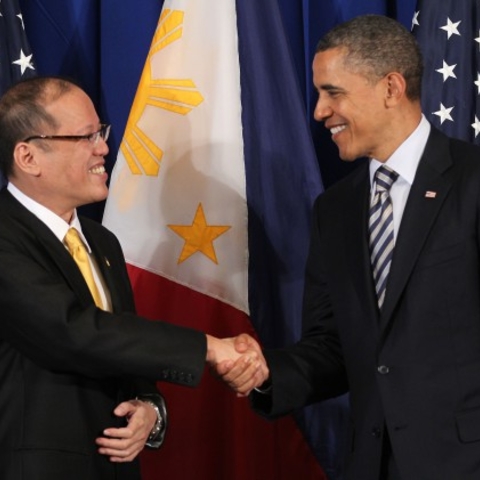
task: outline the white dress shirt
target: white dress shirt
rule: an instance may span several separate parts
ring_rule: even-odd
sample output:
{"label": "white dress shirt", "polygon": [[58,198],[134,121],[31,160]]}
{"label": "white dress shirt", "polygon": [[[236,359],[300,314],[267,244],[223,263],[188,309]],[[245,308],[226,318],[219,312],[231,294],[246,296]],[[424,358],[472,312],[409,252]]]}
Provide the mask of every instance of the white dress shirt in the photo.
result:
{"label": "white dress shirt", "polygon": [[67,232],[71,227],[75,228],[79,233],[81,239],[84,243],[88,253],[88,257],[92,270],[95,282],[98,288],[105,310],[111,311],[111,300],[108,289],[104,281],[87,240],[82,231],[81,225],[75,209],[70,224],[66,222],[59,216],[47,208],[26,195],[13,184],[9,181],[7,188],[12,195],[26,208],[44,223],[62,243]]}
{"label": "white dress shirt", "polygon": [[423,154],[430,132],[431,126],[423,114],[421,120],[416,129],[411,134],[384,163],[380,162],[375,159],[371,159],[369,167],[370,171],[371,195],[373,197],[375,191],[374,178],[375,172],[382,164],[387,165],[393,170],[399,174],[399,176],[390,189],[390,196],[392,201],[393,211],[394,233],[396,239],[410,190],[413,183],[420,159]]}

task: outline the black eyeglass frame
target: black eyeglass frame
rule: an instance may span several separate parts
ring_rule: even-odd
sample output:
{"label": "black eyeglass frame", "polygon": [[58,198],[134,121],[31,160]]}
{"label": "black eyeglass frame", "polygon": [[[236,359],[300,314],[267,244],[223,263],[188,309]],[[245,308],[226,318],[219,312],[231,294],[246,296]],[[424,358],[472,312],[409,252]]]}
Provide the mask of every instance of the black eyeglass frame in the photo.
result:
{"label": "black eyeglass frame", "polygon": [[100,124],[100,129],[97,131],[89,134],[81,135],[34,135],[26,138],[22,141],[27,142],[38,139],[41,140],[65,140],[76,141],[84,139],[87,140],[94,145],[98,144],[98,139],[101,138],[105,141],[107,141],[110,133],[111,125],[109,124]]}

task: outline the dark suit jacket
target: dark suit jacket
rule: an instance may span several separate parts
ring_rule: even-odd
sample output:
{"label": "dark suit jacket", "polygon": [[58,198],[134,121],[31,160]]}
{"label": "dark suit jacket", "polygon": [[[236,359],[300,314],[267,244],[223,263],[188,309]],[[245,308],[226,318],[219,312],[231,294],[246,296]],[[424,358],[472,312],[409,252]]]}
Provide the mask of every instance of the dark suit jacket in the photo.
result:
{"label": "dark suit jacket", "polygon": [[204,334],[164,323],[145,320],[135,315],[132,294],[121,249],[114,235],[99,224],[87,219],[81,219],[82,228],[94,253],[111,294],[114,313],[103,312],[95,307],[87,286],[78,268],[63,245],[43,223],[21,205],[4,189],[0,195],[0,479],[5,480],[131,480],[139,478],[138,462],[115,465],[96,452],[95,438],[107,427],[124,425],[124,421],[115,418],[112,412],[121,401],[134,398],[137,394],[155,392],[153,380],[165,380],[192,386],[198,383],[204,368],[206,342]]}
{"label": "dark suit jacket", "polygon": [[273,416],[350,390],[352,426],[346,479],[351,480],[378,480],[382,442],[386,424],[402,480],[479,480],[480,473],[480,148],[448,138],[436,130],[432,130],[409,196],[396,242],[384,306],[381,315],[377,309],[369,257],[367,223],[370,189],[367,165],[363,165],[320,197],[315,205],[310,252],[306,272],[303,338],[297,345],[280,351],[267,352],[273,384],[272,403],[263,401],[257,395],[253,399],[257,409]]}

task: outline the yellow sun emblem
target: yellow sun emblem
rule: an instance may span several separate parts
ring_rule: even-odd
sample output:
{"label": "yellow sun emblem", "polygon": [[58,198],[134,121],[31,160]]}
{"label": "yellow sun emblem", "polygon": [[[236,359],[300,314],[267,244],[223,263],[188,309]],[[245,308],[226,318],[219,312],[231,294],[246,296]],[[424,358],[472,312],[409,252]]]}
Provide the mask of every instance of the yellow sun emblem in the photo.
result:
{"label": "yellow sun emblem", "polygon": [[138,175],[158,176],[163,152],[138,125],[146,106],[151,106],[161,108],[176,114],[186,115],[203,101],[203,97],[196,89],[195,83],[189,79],[152,79],[151,64],[151,59],[156,53],[182,37],[184,12],[168,9],[162,12],[145,65],[127,123],[124,136],[120,148],[132,173]]}

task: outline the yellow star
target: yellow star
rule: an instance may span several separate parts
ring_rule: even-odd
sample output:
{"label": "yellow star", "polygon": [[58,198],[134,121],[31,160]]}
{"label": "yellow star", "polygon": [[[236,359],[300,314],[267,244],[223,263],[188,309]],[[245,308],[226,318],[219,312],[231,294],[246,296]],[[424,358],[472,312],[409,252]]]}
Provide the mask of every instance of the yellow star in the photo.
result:
{"label": "yellow star", "polygon": [[200,252],[202,253],[215,263],[218,264],[213,242],[217,238],[231,228],[230,226],[208,225],[207,224],[202,204],[200,203],[197,209],[193,222],[190,226],[180,225],[169,225],[167,226],[186,241],[177,263],[181,263],[195,253]]}

